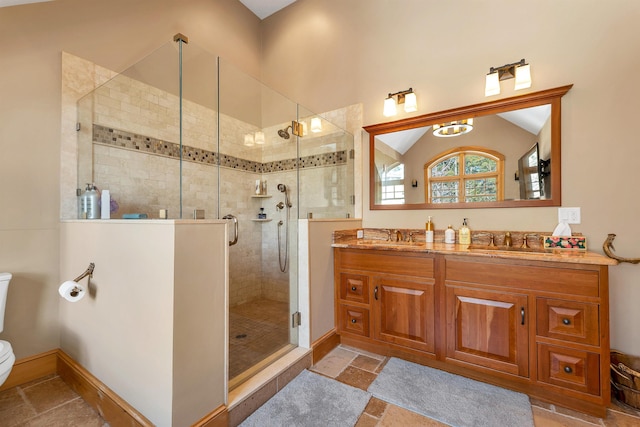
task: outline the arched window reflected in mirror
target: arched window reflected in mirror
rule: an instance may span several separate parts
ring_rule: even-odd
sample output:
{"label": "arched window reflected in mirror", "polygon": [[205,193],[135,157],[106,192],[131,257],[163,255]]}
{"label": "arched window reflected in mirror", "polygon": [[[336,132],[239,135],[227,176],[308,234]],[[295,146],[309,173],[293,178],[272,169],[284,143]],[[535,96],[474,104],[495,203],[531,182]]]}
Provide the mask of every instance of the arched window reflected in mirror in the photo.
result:
{"label": "arched window reflected in mirror", "polygon": [[504,194],[503,172],[504,166],[504,155],[496,151],[486,149],[482,147],[457,147],[440,154],[424,165],[425,191],[425,197],[428,203],[490,202],[503,200]]}

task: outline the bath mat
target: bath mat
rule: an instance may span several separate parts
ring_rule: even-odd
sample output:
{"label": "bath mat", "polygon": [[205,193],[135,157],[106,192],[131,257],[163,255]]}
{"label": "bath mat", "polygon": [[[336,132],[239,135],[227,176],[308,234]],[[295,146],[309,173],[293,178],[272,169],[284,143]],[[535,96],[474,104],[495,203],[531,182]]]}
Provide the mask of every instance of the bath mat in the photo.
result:
{"label": "bath mat", "polygon": [[239,425],[245,427],[285,426],[290,427],[337,427],[354,426],[372,395],[364,391],[308,371],[304,370],[280,391]]}
{"label": "bath mat", "polygon": [[367,390],[374,396],[385,401],[455,427],[506,426],[533,427],[534,423],[530,402],[527,395],[519,393],[399,359],[391,358]]}

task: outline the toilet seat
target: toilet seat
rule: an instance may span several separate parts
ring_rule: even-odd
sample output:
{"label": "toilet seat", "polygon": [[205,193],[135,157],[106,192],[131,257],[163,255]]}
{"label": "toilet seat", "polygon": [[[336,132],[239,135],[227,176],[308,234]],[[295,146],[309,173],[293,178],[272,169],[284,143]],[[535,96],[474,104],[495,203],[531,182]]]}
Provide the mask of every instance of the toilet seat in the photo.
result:
{"label": "toilet seat", "polygon": [[11,345],[8,341],[4,341],[0,340],[0,364],[4,362],[10,358],[13,354]]}

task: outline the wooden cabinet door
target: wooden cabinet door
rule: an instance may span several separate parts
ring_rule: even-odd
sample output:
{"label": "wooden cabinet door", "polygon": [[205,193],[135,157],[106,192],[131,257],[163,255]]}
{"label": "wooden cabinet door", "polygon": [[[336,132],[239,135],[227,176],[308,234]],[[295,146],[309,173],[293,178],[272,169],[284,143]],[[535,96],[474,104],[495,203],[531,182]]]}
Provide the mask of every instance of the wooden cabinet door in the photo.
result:
{"label": "wooden cabinet door", "polygon": [[453,286],[446,286],[447,347],[446,352],[447,358],[461,361],[525,377],[529,375],[528,334],[527,295]]}
{"label": "wooden cabinet door", "polygon": [[414,281],[410,279],[382,277],[375,277],[373,289],[374,331],[374,338],[383,341],[428,352],[434,353],[435,315],[434,288],[434,280]]}

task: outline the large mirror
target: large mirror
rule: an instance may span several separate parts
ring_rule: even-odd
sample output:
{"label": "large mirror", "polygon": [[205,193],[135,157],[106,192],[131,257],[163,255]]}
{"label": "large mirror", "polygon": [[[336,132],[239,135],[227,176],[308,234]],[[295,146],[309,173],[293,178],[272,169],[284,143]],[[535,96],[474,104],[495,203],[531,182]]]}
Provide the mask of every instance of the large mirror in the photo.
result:
{"label": "large mirror", "polygon": [[560,168],[561,144],[561,99],[573,86],[569,85],[557,88],[376,125],[363,127],[370,134],[370,210],[409,209],[514,207],[557,206],[561,204],[561,172]]}

